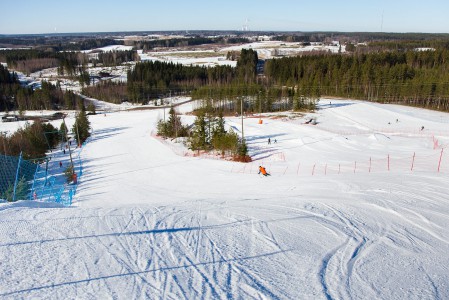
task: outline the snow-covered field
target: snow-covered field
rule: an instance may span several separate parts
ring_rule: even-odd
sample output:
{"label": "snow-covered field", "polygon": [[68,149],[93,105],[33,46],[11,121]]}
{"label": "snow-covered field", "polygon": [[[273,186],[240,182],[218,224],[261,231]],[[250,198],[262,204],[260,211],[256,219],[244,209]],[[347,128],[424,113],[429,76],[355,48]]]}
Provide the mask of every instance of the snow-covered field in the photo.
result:
{"label": "snow-covered field", "polygon": [[[89,117],[95,133],[83,150],[84,172],[72,207],[64,208],[54,204],[24,201],[0,204],[0,298],[155,299],[449,299],[449,149],[449,114],[419,109],[354,101],[322,100],[318,112],[293,119],[290,114],[275,117],[263,116],[263,125],[255,118],[244,118],[244,131],[254,163],[241,164],[221,160],[179,155],[179,145],[163,142],[151,135],[158,119],[163,117],[163,110],[127,111]],[[241,133],[240,118],[227,118],[227,125]],[[261,164],[266,165],[272,177],[259,177],[256,167]],[[193,116],[183,115],[183,123],[193,123]],[[318,125],[302,124],[314,116]],[[186,113],[192,104],[187,104],[179,109]],[[413,172],[410,167],[415,153],[416,159]],[[440,173],[437,168],[441,156]]]}
{"label": "snow-covered field", "polygon": [[257,52],[260,59],[269,59],[281,56],[295,56],[305,52],[323,51],[332,53],[345,52],[345,48],[343,45],[340,49],[339,45],[327,45],[319,44],[307,46],[303,46],[298,43],[290,43],[279,41],[266,41],[262,42],[255,42],[224,47],[213,50],[198,50],[182,51],[175,48],[170,51],[162,51],[158,50],[145,53],[139,49],[138,54],[142,61],[150,60],[177,63],[185,65],[192,65],[212,67],[218,65],[229,65],[235,67],[237,62],[231,60],[227,60],[226,56],[229,51],[235,51],[239,52],[243,49],[252,49]]}
{"label": "snow-covered field", "polygon": [[[154,51],[146,52],[139,50],[137,52],[141,61],[159,61],[185,65],[190,66],[196,66],[213,67],[221,65],[228,65],[234,67],[237,65],[237,61],[225,59],[229,51],[235,51],[239,52],[243,49],[252,49],[256,51],[260,59],[270,59],[275,57],[290,56],[295,56],[305,52],[323,51],[332,53],[345,52],[344,46],[336,45],[326,45],[319,43],[307,46],[303,46],[298,43],[290,43],[279,41],[259,41],[250,43],[221,47],[214,45],[210,45],[215,49],[201,49],[189,48],[188,50],[175,48],[167,50],[159,49]],[[58,83],[63,90],[70,90],[79,93],[82,88],[78,81],[66,78],[63,76],[58,75],[57,68],[48,68],[33,73],[26,76],[18,71],[17,73],[20,79],[30,84],[40,85],[43,80],[47,81],[55,85]],[[110,67],[94,67],[90,64],[88,70],[91,76],[97,76],[101,72],[109,73],[111,77],[93,80],[91,84],[95,84],[103,80],[111,80],[117,82],[127,82],[127,72],[134,67],[135,62],[130,62],[120,66]],[[132,50],[132,46],[114,45],[82,51],[80,51],[94,57],[98,56],[98,52],[125,51]]]}

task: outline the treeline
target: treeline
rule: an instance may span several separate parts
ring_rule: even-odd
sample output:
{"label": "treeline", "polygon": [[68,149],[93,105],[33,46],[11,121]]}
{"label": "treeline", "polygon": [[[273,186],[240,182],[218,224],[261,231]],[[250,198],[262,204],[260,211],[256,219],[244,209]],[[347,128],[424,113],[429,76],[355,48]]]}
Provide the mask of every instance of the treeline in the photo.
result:
{"label": "treeline", "polygon": [[0,111],[8,111],[17,110],[22,111],[26,110],[55,109],[74,109],[80,106],[81,98],[70,91],[62,91],[58,85],[53,85],[47,82],[43,81],[40,89],[33,90],[32,88],[22,87],[19,83],[14,73],[10,73],[8,69],[0,65]]}
{"label": "treeline", "polygon": [[46,52],[33,49],[13,49],[9,50],[4,50],[0,51],[0,61],[5,62],[9,65],[14,65],[17,61],[21,61],[29,59],[51,58],[55,58],[55,53],[51,52]]}
{"label": "treeline", "polygon": [[92,64],[93,62],[94,67],[98,64],[102,64],[102,66],[107,67],[120,65],[126,62],[136,61],[140,61],[140,57],[138,55],[136,50],[128,50],[126,51],[121,51],[99,52],[98,54],[98,58],[96,59],[92,59]]}
{"label": "treeline", "polygon": [[136,50],[127,50],[125,51],[111,51],[105,52],[101,51],[97,53],[97,57],[95,58],[91,57],[87,54],[83,53],[69,52],[65,52],[58,55],[59,65],[58,70],[58,74],[60,75],[77,76],[82,75],[87,72],[87,64],[92,63],[94,67],[100,64],[105,67],[117,66],[127,62],[140,60]]}
{"label": "treeline", "polygon": [[402,51],[362,54],[356,53],[352,55],[331,55],[323,54],[315,56],[294,57],[272,60],[268,60],[265,65],[265,74],[268,85],[281,85],[295,88],[300,94],[307,97],[311,95],[319,96],[324,95],[391,103],[398,103],[442,110],[449,110],[448,102],[449,96],[449,50],[442,49],[434,51]]}
{"label": "treeline", "polygon": [[220,37],[216,38],[200,37],[188,37],[184,38],[176,38],[159,40],[143,41],[136,41],[131,44],[139,49],[146,51],[151,50],[155,48],[169,48],[180,47],[195,46],[211,44],[225,44],[242,43],[246,43],[250,41],[248,38],[240,37]]}
{"label": "treeline", "polygon": [[15,103],[14,102],[14,98],[18,90],[20,89],[20,85],[18,81],[17,77],[15,73],[10,73],[7,68],[0,64],[0,111],[4,111],[14,107]]}
{"label": "treeline", "polygon": [[57,58],[55,53],[51,53],[30,49],[21,49],[17,50],[8,50],[0,51],[0,61],[6,62],[9,67],[21,72],[28,74],[46,68],[56,67],[59,65],[59,61]]}
{"label": "treeline", "polygon": [[68,43],[56,45],[51,48],[55,51],[77,51],[88,50],[96,48],[99,48],[111,45],[122,45],[125,43],[121,40],[119,40],[107,38],[103,38],[99,39],[86,39]]}
{"label": "treeline", "polygon": [[324,42],[339,41],[342,43],[346,41],[365,42],[387,42],[400,43],[408,41],[425,42],[430,40],[439,41],[449,40],[449,34],[445,33],[400,33],[378,32],[290,32],[292,33],[275,35],[271,38],[274,40],[279,40],[289,42]]}
{"label": "treeline", "polygon": [[209,68],[197,66],[186,66],[179,64],[168,63],[156,61],[150,61],[148,62],[138,63],[133,70],[128,71],[127,82],[128,99],[132,102],[144,102],[156,98],[161,97],[175,93],[189,92],[195,88],[206,85],[225,84],[231,81],[235,72],[234,68],[227,66],[220,66],[213,68]]}
{"label": "treeline", "polygon": [[47,82],[43,81],[40,89],[22,88],[18,89],[12,107],[8,107],[8,110],[17,110],[21,111],[30,110],[54,110],[67,109],[72,110],[80,107],[81,98],[71,91],[62,91],[59,86],[53,85]]}
{"label": "treeline", "polygon": [[15,73],[10,73],[8,69],[1,64],[0,65],[0,83],[3,84],[14,84],[19,82]]}
{"label": "treeline", "polygon": [[124,41],[105,37],[98,36],[93,37],[92,35],[88,36],[76,35],[66,34],[68,35],[29,35],[7,36],[0,36],[0,47],[23,46],[32,47],[37,50],[50,52],[73,51],[90,50],[88,49],[98,48],[110,45],[123,45]]}
{"label": "treeline", "polygon": [[[318,90],[299,91],[296,89],[284,87],[280,85],[266,85],[265,81],[258,79],[257,72],[258,57],[257,52],[251,49],[243,49],[238,56],[236,68],[221,66],[211,68],[203,67],[184,66],[179,64],[160,62],[146,62],[137,64],[134,70],[128,72],[127,93],[129,101],[144,103],[157,98],[184,93],[188,93],[196,100],[202,100],[204,106],[212,107],[216,111],[221,111],[225,113],[240,113],[243,106],[246,113],[269,112],[269,111],[295,109],[299,110],[313,108],[315,100],[319,98]],[[117,103],[112,91],[116,89],[121,90],[119,85],[105,84],[99,88],[103,96],[109,95],[109,101]],[[98,97],[94,87],[85,89],[90,97]]]}
{"label": "treeline", "polygon": [[127,87],[126,83],[115,82],[111,81],[101,81],[100,83],[94,86],[89,86],[82,89],[82,94],[92,98],[99,99],[107,99],[107,101],[112,103],[119,104],[125,101],[128,101]]}
{"label": "treeline", "polygon": [[376,41],[368,43],[367,47],[361,47],[362,50],[367,49],[371,52],[378,51],[388,51],[392,50],[397,51],[405,51],[414,50],[420,48],[431,48],[435,49],[440,50],[444,49],[449,50],[449,38],[444,39],[433,40],[424,40],[420,41],[416,40],[394,41]]}
{"label": "treeline", "polygon": [[9,67],[16,70],[24,73],[28,75],[31,73],[44,69],[58,67],[58,74],[64,76],[77,76],[85,71],[89,62],[93,63],[95,65],[102,64],[105,66],[113,66],[120,65],[125,62],[134,61],[138,61],[139,57],[136,50],[125,51],[99,52],[96,58],[90,58],[89,54],[77,52],[62,52],[44,51],[32,49],[20,49],[18,50],[6,50],[0,51],[0,61],[7,63]]}
{"label": "treeline", "polygon": [[[53,150],[61,141],[67,141],[68,128],[62,122],[59,129],[54,127],[52,124],[42,122],[38,119],[30,123],[27,122],[23,128],[20,128],[11,135],[0,134],[0,154],[11,156],[19,156],[21,152],[24,159],[40,159],[45,157],[47,152]],[[80,111],[77,115],[73,126],[71,130],[75,137],[77,144],[82,144],[90,135],[90,124],[85,111],[84,106],[80,106]]]}
{"label": "treeline", "polygon": [[84,53],[66,52],[61,52],[41,51],[33,49],[21,49],[17,50],[8,50],[0,51],[0,61],[6,62],[9,67],[16,70],[24,73],[28,75],[31,73],[48,68],[58,67],[58,73],[61,75],[68,75],[73,76],[79,74],[80,65],[86,64],[89,60],[88,56]]}
{"label": "treeline", "polygon": [[202,106],[212,106],[216,111],[220,110],[227,114],[240,114],[243,107],[244,114],[254,114],[267,112],[293,110],[299,111],[304,110],[314,110],[316,102],[319,98],[319,94],[316,94],[316,91],[311,91],[306,94],[299,90],[291,87],[281,86],[267,86],[263,84],[242,85],[237,83],[228,86],[202,87],[191,92],[192,99],[200,101]]}
{"label": "treeline", "polygon": [[218,66],[211,68],[196,66],[185,66],[180,64],[176,64],[156,61],[145,62],[136,64],[135,68],[129,71],[127,78],[128,98],[133,102],[143,102],[149,99],[168,95],[173,91],[184,91],[189,92],[195,89],[205,86],[211,87],[220,86],[227,86],[234,83],[245,84],[253,84],[256,80],[256,68],[258,60],[257,53],[251,49],[243,49],[238,59],[236,68],[228,66]]}
{"label": "treeline", "polygon": [[[198,100],[202,99],[217,110],[221,110],[225,113],[240,113],[242,104],[247,112],[264,112],[277,110],[309,108],[319,96],[308,92],[308,96],[314,96],[314,100],[302,96],[294,90],[279,86],[266,86],[262,80],[258,80],[257,73],[258,56],[256,51],[244,48],[238,56],[236,68],[228,66],[219,66],[211,68],[195,66],[186,66],[177,64],[154,61],[138,63],[133,70],[128,71],[127,90],[126,96],[124,93],[123,84],[111,83],[104,83],[94,87],[86,87],[82,92],[90,97],[102,99],[115,103],[120,103],[125,100],[136,103],[147,103],[152,100],[172,95],[190,94],[192,98]],[[213,98],[213,103],[207,102]]]}
{"label": "treeline", "polygon": [[215,43],[215,40],[211,38],[199,37],[192,38],[180,38],[166,39],[146,41],[140,41],[134,42],[134,46],[138,49],[149,50],[156,48],[164,47],[166,48],[179,47],[194,46],[206,44],[211,44]]}
{"label": "treeline", "polygon": [[19,61],[15,61],[15,63],[10,65],[16,70],[28,75],[34,72],[45,69],[50,68],[58,67],[60,63],[58,59],[54,58],[37,58],[35,59],[28,59]]}
{"label": "treeline", "polygon": [[49,123],[43,123],[36,119],[32,124],[26,123],[25,127],[19,129],[9,136],[5,135],[0,135],[0,143],[3,147],[0,147],[0,154],[11,156],[19,156],[21,152],[24,159],[29,159],[44,158],[47,151],[56,147],[61,140],[62,134],[59,130]]}

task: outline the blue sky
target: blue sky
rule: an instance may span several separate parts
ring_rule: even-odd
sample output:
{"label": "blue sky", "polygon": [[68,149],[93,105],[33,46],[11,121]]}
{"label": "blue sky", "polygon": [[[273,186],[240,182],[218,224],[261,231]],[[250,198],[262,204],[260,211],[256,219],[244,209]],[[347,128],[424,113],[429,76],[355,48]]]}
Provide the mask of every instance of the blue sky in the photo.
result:
{"label": "blue sky", "polygon": [[48,33],[128,31],[189,30],[241,30],[246,23],[250,30],[287,31],[341,31],[358,32],[362,31],[375,32],[428,32],[449,33],[449,0],[429,0],[425,1],[409,0],[370,0],[331,1],[295,0],[238,0],[216,1],[180,0],[151,1],[137,0],[119,1],[115,0],[101,1],[74,0],[70,1],[58,0],[23,1],[0,0],[0,34],[25,34]]}

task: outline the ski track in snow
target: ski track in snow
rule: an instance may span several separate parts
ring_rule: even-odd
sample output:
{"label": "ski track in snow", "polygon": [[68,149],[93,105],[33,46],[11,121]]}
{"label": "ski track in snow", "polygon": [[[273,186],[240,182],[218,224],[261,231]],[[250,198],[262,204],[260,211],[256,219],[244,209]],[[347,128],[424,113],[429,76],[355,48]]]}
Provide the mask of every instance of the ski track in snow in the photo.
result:
{"label": "ski track in snow", "polygon": [[[286,122],[265,117],[263,125],[251,118],[245,119],[245,132],[250,150],[257,164],[264,164],[273,170],[287,170],[281,175],[274,173],[270,178],[260,178],[257,174],[232,172],[231,162],[179,156],[150,135],[160,111],[121,112],[102,116],[90,116],[95,134],[82,153],[85,169],[72,207],[65,208],[52,204],[23,201],[0,204],[0,299],[30,298],[199,299],[449,299],[449,235],[446,229],[449,221],[449,201],[448,168],[443,172],[387,172],[308,176],[295,174],[304,163],[313,164],[323,160],[353,161],[355,157],[380,156],[395,150],[402,153],[417,151],[433,157],[436,151],[428,143],[428,135],[401,138],[385,133],[390,139],[382,139],[376,121],[385,124],[399,116],[398,132],[424,124],[429,130],[441,128],[441,123],[433,122],[428,111],[420,118],[420,110],[385,106],[361,102],[332,100],[333,104],[317,110],[318,124],[314,126],[302,125],[302,119]],[[240,133],[240,119],[231,117],[226,124]],[[268,136],[279,143],[267,145]],[[183,121],[193,120],[192,116],[182,116]]]}

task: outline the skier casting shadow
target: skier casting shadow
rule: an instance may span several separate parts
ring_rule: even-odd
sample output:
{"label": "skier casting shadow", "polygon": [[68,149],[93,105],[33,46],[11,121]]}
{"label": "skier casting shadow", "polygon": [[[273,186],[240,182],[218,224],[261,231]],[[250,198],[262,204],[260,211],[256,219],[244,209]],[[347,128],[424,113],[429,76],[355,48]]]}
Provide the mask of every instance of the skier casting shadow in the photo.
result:
{"label": "skier casting shadow", "polygon": [[259,170],[258,174],[262,174],[264,176],[271,176],[271,174],[267,173],[266,169],[264,168],[266,167],[259,166]]}

